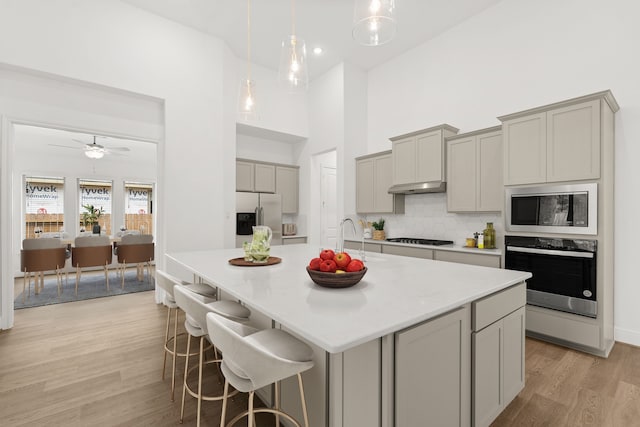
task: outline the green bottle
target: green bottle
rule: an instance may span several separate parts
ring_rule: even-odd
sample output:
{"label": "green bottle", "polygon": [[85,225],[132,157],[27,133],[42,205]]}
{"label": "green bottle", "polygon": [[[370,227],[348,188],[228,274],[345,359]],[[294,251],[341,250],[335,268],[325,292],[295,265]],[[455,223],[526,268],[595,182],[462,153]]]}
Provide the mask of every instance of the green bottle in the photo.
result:
{"label": "green bottle", "polygon": [[484,239],[484,248],[487,249],[495,249],[496,247],[496,243],[495,230],[493,227],[493,223],[489,222],[488,222],[486,227],[488,227],[483,231]]}

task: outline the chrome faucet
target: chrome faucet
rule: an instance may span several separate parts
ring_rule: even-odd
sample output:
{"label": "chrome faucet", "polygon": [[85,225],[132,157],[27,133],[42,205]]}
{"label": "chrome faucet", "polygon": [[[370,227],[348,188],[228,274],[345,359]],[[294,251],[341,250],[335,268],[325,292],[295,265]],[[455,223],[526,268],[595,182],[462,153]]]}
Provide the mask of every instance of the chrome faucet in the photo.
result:
{"label": "chrome faucet", "polygon": [[354,223],[352,219],[350,218],[344,218],[340,223],[340,234],[337,245],[336,251],[339,252],[344,252],[344,223],[347,222],[351,223],[354,237],[356,234],[356,228]]}

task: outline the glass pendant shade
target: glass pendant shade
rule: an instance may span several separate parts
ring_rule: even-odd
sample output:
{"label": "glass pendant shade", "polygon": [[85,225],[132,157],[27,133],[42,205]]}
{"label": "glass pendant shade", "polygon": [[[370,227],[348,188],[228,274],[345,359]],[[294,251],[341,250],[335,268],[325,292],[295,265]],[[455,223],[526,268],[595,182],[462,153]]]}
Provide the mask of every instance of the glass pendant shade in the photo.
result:
{"label": "glass pendant shade", "polygon": [[251,80],[251,0],[247,0],[247,77],[240,81],[238,97],[237,113],[245,120],[249,120],[257,118],[256,93],[255,81]]}
{"label": "glass pendant shade", "polygon": [[240,82],[238,101],[238,112],[245,120],[255,118],[257,117],[257,111],[255,93],[255,84],[254,80],[244,79]]}
{"label": "glass pendant shade", "polygon": [[306,58],[306,48],[304,40],[297,38],[294,34],[283,40],[282,45],[278,76],[278,80],[281,86],[285,88],[290,92],[307,91],[309,80]]}
{"label": "glass pendant shade", "polygon": [[395,0],[355,0],[354,15],[354,21],[352,33],[353,37],[358,43],[368,46],[375,46],[384,44],[392,40],[396,32],[396,23]]}

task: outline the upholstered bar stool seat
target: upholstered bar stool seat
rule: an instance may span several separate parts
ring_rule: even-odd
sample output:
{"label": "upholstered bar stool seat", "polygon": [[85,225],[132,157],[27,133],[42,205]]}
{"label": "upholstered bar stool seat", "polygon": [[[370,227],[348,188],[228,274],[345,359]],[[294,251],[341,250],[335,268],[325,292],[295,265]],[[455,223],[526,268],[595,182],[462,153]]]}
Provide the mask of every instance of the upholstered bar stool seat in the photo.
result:
{"label": "upholstered bar stool seat", "polygon": [[[188,334],[187,343],[187,348],[190,348],[192,337],[200,339],[199,352],[199,362],[197,367],[189,368],[189,357],[185,358],[185,365],[180,422],[184,417],[184,409],[186,393],[197,399],[197,425],[200,425],[202,401],[214,401],[223,399],[224,395],[205,395],[202,390],[203,382],[203,369],[205,365],[222,362],[217,353],[215,342],[212,341],[216,355],[215,360],[204,361],[204,342],[209,340],[206,327],[206,313],[214,313],[235,323],[248,321],[251,311],[239,303],[231,301],[221,301],[207,302],[205,297],[190,290],[182,285],[174,288],[175,301],[182,310],[186,313],[185,328]],[[190,372],[198,371],[197,391],[190,387],[188,380]],[[235,389],[233,394],[238,393]]]}
{"label": "upholstered bar stool seat", "polygon": [[[276,415],[276,425],[279,425],[279,417],[283,416],[297,426],[301,424],[291,416],[280,409],[279,381],[297,375],[305,426],[309,425],[301,373],[313,367],[313,350],[306,344],[284,331],[277,329],[270,329],[257,331],[248,329],[242,325],[213,313],[208,313],[206,317],[209,336],[224,355],[221,368],[225,378],[223,403],[220,427],[224,427],[225,423],[229,384],[239,391],[249,393],[248,410],[240,414],[230,421],[228,427],[247,415],[248,426],[253,427],[255,413],[267,412]],[[253,408],[254,391],[270,384],[275,384],[275,408]]]}
{"label": "upholstered bar stool seat", "polygon": [[[174,298],[174,287],[179,286],[184,286],[190,290],[205,297],[207,302],[211,302],[215,301],[217,294],[216,289],[204,283],[191,283],[185,282],[159,269],[156,273],[156,284],[165,291],[163,303],[167,308],[167,318],[164,343],[164,358],[162,375],[162,379],[165,379],[167,355],[172,357],[171,401],[174,400],[176,366],[176,358],[194,356],[200,354],[196,351],[192,351],[188,348],[183,352],[177,350],[177,341],[179,336],[185,335],[185,332],[177,333],[179,308]],[[173,336],[169,336],[172,310],[174,314],[173,329]],[[206,350],[212,346],[209,346]]]}

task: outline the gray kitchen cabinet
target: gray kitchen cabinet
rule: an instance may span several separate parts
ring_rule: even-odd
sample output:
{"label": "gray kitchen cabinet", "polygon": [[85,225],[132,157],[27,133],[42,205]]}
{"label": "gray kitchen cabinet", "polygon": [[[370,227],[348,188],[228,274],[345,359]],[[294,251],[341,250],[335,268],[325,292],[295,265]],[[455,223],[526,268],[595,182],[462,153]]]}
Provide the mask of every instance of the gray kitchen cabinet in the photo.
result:
{"label": "gray kitchen cabinet", "polygon": [[415,247],[404,246],[386,245],[382,245],[382,253],[396,255],[427,259],[433,259],[433,255],[434,251],[431,249]]}
{"label": "gray kitchen cabinet", "polygon": [[[364,245],[364,250],[367,252],[382,253],[382,245],[380,244],[365,242]],[[345,240],[344,245],[345,249],[358,250],[362,250],[362,242],[358,241],[349,240]]]}
{"label": "gray kitchen cabinet", "polygon": [[254,170],[254,163],[246,161],[236,160],[236,191],[250,192],[254,192],[254,183],[255,179]]}
{"label": "gray kitchen cabinet", "polygon": [[502,211],[503,201],[502,152],[502,132],[500,126],[455,136],[447,138],[447,210],[453,212],[469,212]]}
{"label": "gray kitchen cabinet", "polygon": [[259,163],[255,163],[255,179],[254,188],[256,192],[275,193],[276,189],[276,181],[275,166],[273,165]]}
{"label": "gray kitchen cabinet", "polygon": [[490,425],[496,418],[524,387],[525,373],[525,347],[525,284],[521,283],[496,294],[472,303],[472,407],[473,425],[477,427]]}
{"label": "gray kitchen cabinet", "polygon": [[299,199],[299,167],[275,166],[275,175],[276,193],[281,195],[282,199],[282,213],[287,214],[294,214],[298,213]]}
{"label": "gray kitchen cabinet", "polygon": [[236,159],[236,191],[251,192],[275,193],[276,189],[275,181],[276,183],[275,165],[271,164],[261,163],[243,159]]}
{"label": "gray kitchen cabinet", "polygon": [[478,253],[474,253],[451,251],[435,250],[433,259],[440,261],[452,262],[466,264],[490,267],[497,268],[501,267],[501,255],[485,254],[481,253],[482,249],[478,249]]}
{"label": "gray kitchen cabinet", "polygon": [[282,240],[282,244],[284,245],[297,244],[303,244],[307,243],[307,238],[305,237],[293,237],[289,238],[283,238]]}
{"label": "gray kitchen cabinet", "polygon": [[446,181],[445,164],[446,149],[444,144],[445,138],[456,134],[459,130],[447,124],[438,126],[391,138],[392,144],[393,174],[392,179],[393,185],[407,184],[419,182]]}
{"label": "gray kitchen cabinet", "polygon": [[601,175],[601,146],[603,135],[602,129],[606,116],[620,109],[610,91],[606,91],[505,116],[499,117],[502,122],[504,143],[504,185],[513,185],[595,179],[599,179]]}
{"label": "gray kitchen cabinet", "polygon": [[441,426],[469,426],[471,421],[470,404],[471,375],[469,306],[467,305],[439,317],[395,334],[395,425],[399,427],[409,427],[426,425]]}
{"label": "gray kitchen cabinet", "polygon": [[404,195],[393,195],[388,193],[388,189],[392,186],[392,156],[391,151],[387,151],[356,158],[356,211],[359,213],[404,213]]}

